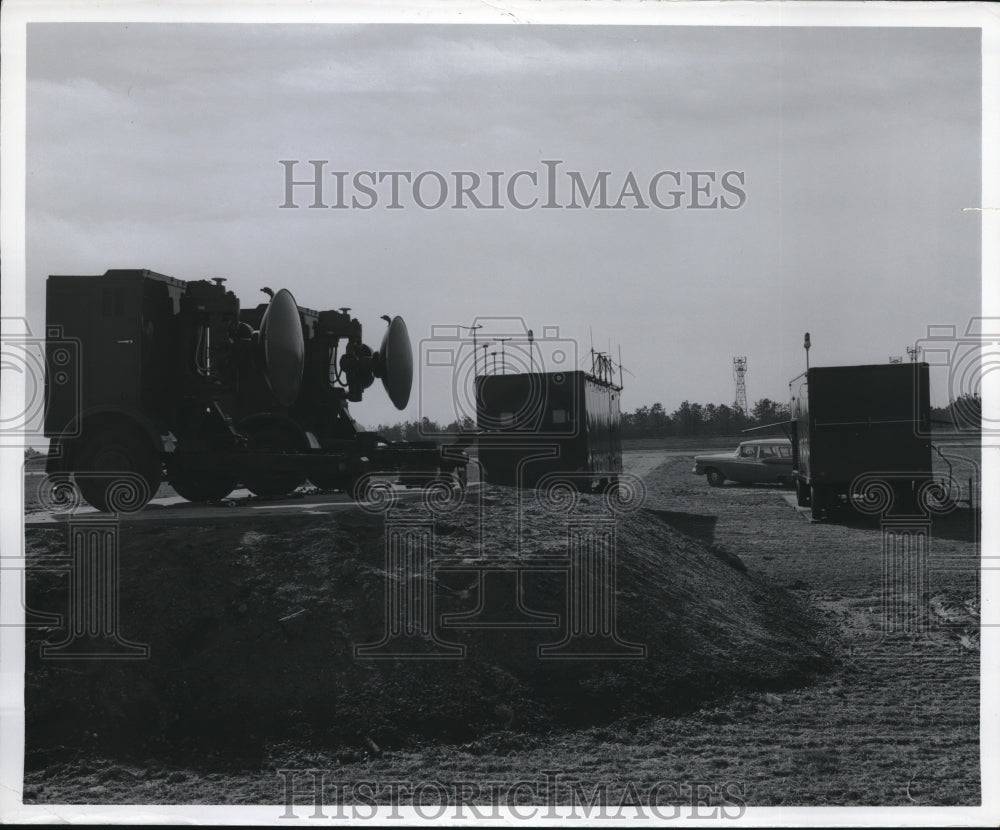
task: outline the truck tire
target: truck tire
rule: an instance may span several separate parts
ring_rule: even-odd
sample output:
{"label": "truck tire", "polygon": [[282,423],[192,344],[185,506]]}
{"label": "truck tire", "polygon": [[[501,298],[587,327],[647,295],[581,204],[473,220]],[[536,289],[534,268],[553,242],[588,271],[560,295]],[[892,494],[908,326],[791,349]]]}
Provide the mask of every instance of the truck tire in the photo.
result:
{"label": "truck tire", "polygon": [[[105,512],[136,512],[142,509],[156,493],[162,480],[162,467],[158,456],[149,439],[134,428],[123,425],[116,427],[102,427],[80,439],[74,454],[73,471],[80,474],[74,477],[84,500],[97,509]],[[133,477],[121,473],[138,475],[144,483],[139,485]]]}
{"label": "truck tire", "polygon": [[795,479],[796,494],[796,498],[798,506],[803,507],[808,507],[811,503],[811,496],[809,486],[799,479]]}
{"label": "truck tire", "polygon": [[725,481],[724,475],[718,470],[714,468],[711,468],[706,471],[706,477],[709,484],[714,487],[719,487],[723,485]]}
{"label": "truck tire", "polygon": [[[277,471],[258,471],[246,472],[244,484],[255,495],[266,498],[276,498],[288,495],[306,481],[305,470]],[[268,422],[260,422],[247,428],[248,446],[251,452],[255,450],[277,450],[293,452],[303,450],[302,442],[293,429],[280,423]]]}
{"label": "truck tire", "polygon": [[223,472],[207,473],[203,470],[192,469],[177,457],[176,452],[173,459],[168,462],[168,481],[171,487],[183,498],[191,502],[218,501],[229,495],[236,488],[237,482],[235,475]]}
{"label": "truck tire", "polygon": [[827,502],[829,495],[827,488],[814,484],[811,488],[810,499],[811,513],[812,519],[817,521],[821,520],[828,506]]}

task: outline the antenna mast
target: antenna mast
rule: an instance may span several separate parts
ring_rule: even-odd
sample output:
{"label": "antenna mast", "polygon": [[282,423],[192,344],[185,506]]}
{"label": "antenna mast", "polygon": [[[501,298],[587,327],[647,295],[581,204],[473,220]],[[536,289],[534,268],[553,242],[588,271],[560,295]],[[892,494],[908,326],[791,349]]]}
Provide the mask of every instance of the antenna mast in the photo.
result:
{"label": "antenna mast", "polygon": [[506,375],[505,350],[505,343],[513,339],[510,337],[502,337],[500,338],[494,338],[494,342],[500,343],[501,351],[501,373]]}
{"label": "antenna mast", "polygon": [[747,402],[746,391],[745,377],[747,370],[747,360],[746,356],[733,358],[734,375],[736,383],[736,396],[734,407],[742,412],[749,417]]}

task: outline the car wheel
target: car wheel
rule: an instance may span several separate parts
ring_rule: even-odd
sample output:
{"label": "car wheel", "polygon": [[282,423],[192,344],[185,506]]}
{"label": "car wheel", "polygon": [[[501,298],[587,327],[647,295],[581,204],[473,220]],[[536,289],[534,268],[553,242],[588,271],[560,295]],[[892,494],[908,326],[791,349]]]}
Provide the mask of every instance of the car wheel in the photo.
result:
{"label": "car wheel", "polygon": [[808,507],[811,503],[810,487],[800,480],[796,479],[795,481],[796,491],[796,498],[798,506],[803,507]]}
{"label": "car wheel", "polygon": [[813,485],[811,489],[810,499],[811,503],[811,515],[813,519],[818,521],[822,518],[827,506],[828,492],[825,487],[821,487],[818,485]]}
{"label": "car wheel", "polygon": [[713,468],[708,470],[706,474],[707,481],[711,486],[716,487],[722,486],[725,481],[724,475],[718,470]]}

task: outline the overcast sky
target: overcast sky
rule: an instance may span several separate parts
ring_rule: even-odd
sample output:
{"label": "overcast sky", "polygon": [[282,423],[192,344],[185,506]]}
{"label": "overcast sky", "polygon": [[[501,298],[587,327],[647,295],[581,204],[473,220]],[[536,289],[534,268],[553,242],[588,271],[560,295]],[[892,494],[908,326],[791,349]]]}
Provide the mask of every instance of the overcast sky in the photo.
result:
{"label": "overcast sky", "polygon": [[[980,312],[980,213],[962,208],[980,205],[980,32],[967,29],[736,28],[356,25],[30,24],[28,29],[27,262],[29,312],[41,330],[46,274],[99,274],[110,268],[149,268],[184,280],[224,275],[246,305],[256,305],[262,285],[289,288],[303,307],[351,307],[376,347],[388,313],[405,316],[416,350],[436,325],[469,324],[477,317],[521,315],[538,336],[549,325],[587,350],[621,347],[626,367],[625,409],[660,401],[670,411],[683,401],[733,403],[732,356],[748,356],[748,397],[787,400],[788,381],[804,368],[802,334],[812,333],[811,365],[885,362],[939,324],[965,325]],[[612,202],[630,171],[643,188],[658,171],[740,171],[746,199],[739,209],[621,209],[452,209],[424,210],[406,194],[402,210],[385,210],[386,184],[374,209],[308,209],[309,193],[297,188],[298,210],[278,208],[285,198],[282,159],[299,159],[298,178],[310,175],[307,159],[327,159],[326,171],[460,171],[545,172],[542,160],[558,160],[588,181],[607,170]],[[378,389],[353,409],[367,425],[421,415],[451,420],[450,386],[438,366],[405,413],[397,413]],[[735,198],[715,186],[708,197]]]}

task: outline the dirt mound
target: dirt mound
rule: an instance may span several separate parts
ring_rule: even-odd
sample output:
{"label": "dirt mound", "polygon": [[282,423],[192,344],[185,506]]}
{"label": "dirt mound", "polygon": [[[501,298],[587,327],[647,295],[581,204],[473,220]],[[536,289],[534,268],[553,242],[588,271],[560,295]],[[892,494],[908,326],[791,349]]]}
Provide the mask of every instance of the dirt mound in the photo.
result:
{"label": "dirt mound", "polygon": [[[209,745],[249,751],[271,737],[389,746],[425,740],[464,740],[500,727],[536,731],[633,715],[672,713],[736,689],[785,689],[828,667],[817,623],[791,596],[747,574],[736,557],[714,552],[647,509],[623,510],[597,497],[544,498],[499,488],[483,488],[471,505],[430,499],[402,500],[386,515],[351,510],[332,515],[231,522],[203,526],[126,523],[121,528],[119,591],[121,636],[151,649],[145,661],[40,659],[40,647],[66,639],[66,628],[28,629],[26,688],[27,745],[35,749],[96,743],[106,751]],[[28,602],[33,611],[68,614],[68,576],[55,569],[30,569]],[[39,562],[66,549],[66,530],[27,529],[28,554]]]}

